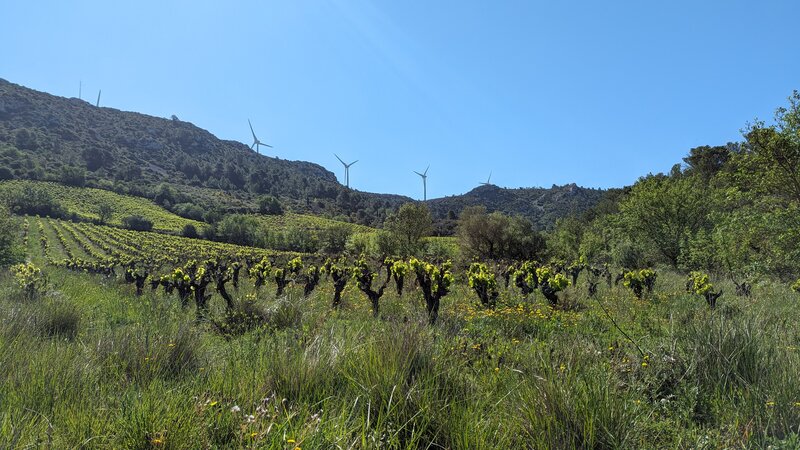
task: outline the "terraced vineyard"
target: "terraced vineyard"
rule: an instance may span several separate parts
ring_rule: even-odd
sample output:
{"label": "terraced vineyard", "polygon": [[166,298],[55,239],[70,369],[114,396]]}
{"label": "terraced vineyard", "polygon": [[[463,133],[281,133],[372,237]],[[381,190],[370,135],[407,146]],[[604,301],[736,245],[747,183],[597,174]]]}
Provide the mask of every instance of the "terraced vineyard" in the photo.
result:
{"label": "terraced vineyard", "polygon": [[201,222],[181,217],[144,198],[122,195],[102,189],[70,187],[56,183],[24,180],[17,180],[0,183],[0,196],[15,190],[30,188],[42,189],[63,206],[68,214],[72,214],[83,220],[95,221],[99,219],[98,206],[104,204],[110,206],[112,212],[108,223],[112,225],[120,225],[123,218],[130,216],[140,216],[152,221],[154,230],[176,233],[181,231],[185,225],[191,224],[198,228],[202,226]]}
{"label": "terraced vineyard", "polygon": [[188,238],[151,232],[142,232],[80,222],[73,222],[41,217],[24,217],[25,241],[33,261],[58,266],[81,265],[124,264],[136,263],[157,267],[182,264],[191,259],[203,260],[208,259],[232,259],[251,260],[279,256],[290,258],[297,254]]}

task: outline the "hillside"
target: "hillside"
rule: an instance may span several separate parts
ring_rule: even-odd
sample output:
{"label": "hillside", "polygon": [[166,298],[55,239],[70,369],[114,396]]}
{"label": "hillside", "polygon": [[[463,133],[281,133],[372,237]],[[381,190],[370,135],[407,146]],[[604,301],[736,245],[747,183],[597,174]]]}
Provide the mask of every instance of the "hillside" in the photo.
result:
{"label": "hillside", "polygon": [[56,198],[65,211],[65,215],[85,221],[96,221],[100,219],[99,210],[99,205],[108,205],[111,216],[106,220],[109,225],[121,226],[123,218],[130,216],[141,216],[153,222],[153,229],[159,231],[178,233],[187,225],[191,224],[198,228],[202,226],[200,222],[178,216],[170,212],[148,200],[138,197],[122,195],[110,191],[91,188],[81,188],[66,186],[51,182],[40,182],[23,180],[0,182],[0,198],[8,195],[11,191],[20,190],[26,187],[34,187],[48,192],[52,198]]}
{"label": "hillside", "polygon": [[489,212],[498,211],[508,215],[519,215],[530,219],[538,229],[549,229],[558,218],[580,214],[594,207],[604,196],[607,191],[596,189],[583,188],[573,184],[563,186],[554,186],[550,188],[527,188],[509,189],[491,185],[480,186],[462,195],[446,197],[432,200],[428,202],[430,208],[435,218],[447,222],[448,216],[452,218],[453,214],[458,215],[464,208],[472,206],[485,206]]}
{"label": "hillside", "polygon": [[364,224],[381,224],[387,213],[410,199],[394,195],[364,194],[349,190],[337,182],[335,175],[317,164],[299,161],[290,161],[259,155],[242,143],[222,140],[189,122],[161,118],[104,107],[97,107],[76,98],[64,98],[26,88],[0,79],[0,179],[16,178],[60,181],[71,184],[92,186],[153,198],[162,184],[172,185],[178,193],[189,194],[195,202],[200,192],[200,204],[206,209],[214,207],[237,210],[255,209],[254,197],[263,194],[275,196],[294,211],[342,217]]}
{"label": "hillside", "polygon": [[[256,212],[256,198],[261,195],[275,196],[289,211],[338,219],[374,227],[381,226],[386,217],[411,198],[398,195],[367,193],[349,189],[339,184],[333,173],[316,164],[300,161],[290,161],[256,154],[246,144],[218,139],[207,131],[175,117],[168,119],[93,105],[80,99],[60,97],[37,91],[0,79],[0,179],[33,179],[112,190],[118,193],[154,199],[166,188],[175,194],[158,202],[166,209],[188,217],[186,205],[225,212]],[[549,228],[558,217],[590,209],[603,194],[599,191],[571,186],[524,189],[504,189],[493,186],[482,186],[462,195],[428,201],[439,224],[438,229],[445,234],[452,232],[452,216],[467,206],[484,205],[489,210],[522,215],[532,220],[538,228]]]}

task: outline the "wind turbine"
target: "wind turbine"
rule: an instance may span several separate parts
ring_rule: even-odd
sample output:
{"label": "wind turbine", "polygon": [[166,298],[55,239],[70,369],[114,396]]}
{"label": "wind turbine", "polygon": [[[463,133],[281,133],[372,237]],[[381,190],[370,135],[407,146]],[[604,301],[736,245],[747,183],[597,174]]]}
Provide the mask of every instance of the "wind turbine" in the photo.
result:
{"label": "wind turbine", "polygon": [[491,185],[491,179],[492,173],[490,170],[489,178],[488,176],[487,182],[483,182],[479,184],[481,185],[487,186]]}
{"label": "wind turbine", "polygon": [[414,171],[414,173],[415,173],[421,177],[423,182],[423,201],[427,201],[427,174],[429,167],[430,166],[428,166],[425,171],[421,173]]}
{"label": "wind turbine", "polygon": [[82,80],[79,80],[79,99],[82,99]]}
{"label": "wind turbine", "polygon": [[101,93],[103,91],[99,90],[96,104],[96,107],[100,107],[99,106],[100,99]]}
{"label": "wind turbine", "polygon": [[334,153],[335,157],[342,163],[345,169],[345,173],[346,187],[349,188],[349,170],[350,166],[354,165],[359,160],[356,160],[348,164],[346,163]]}
{"label": "wind turbine", "polygon": [[254,141],[252,145],[251,144],[251,149],[256,149],[257,153],[260,154],[260,146],[264,145],[265,146],[271,148],[272,148],[272,146],[267,144],[262,143],[256,136],[251,123],[249,119],[248,120],[248,124],[249,124]]}

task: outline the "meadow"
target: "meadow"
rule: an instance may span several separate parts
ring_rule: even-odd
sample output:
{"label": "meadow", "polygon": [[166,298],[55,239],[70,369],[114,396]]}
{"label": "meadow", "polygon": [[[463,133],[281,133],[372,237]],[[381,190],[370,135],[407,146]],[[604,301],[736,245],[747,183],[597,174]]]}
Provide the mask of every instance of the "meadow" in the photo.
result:
{"label": "meadow", "polygon": [[[277,449],[374,448],[797,448],[800,444],[800,365],[797,296],[788,286],[765,279],[754,284],[751,297],[736,296],[733,284],[715,279],[725,293],[712,310],[699,295],[685,291],[685,276],[660,267],[654,291],[638,299],[622,284],[600,282],[596,296],[589,297],[587,274],[559,293],[560,302],[553,307],[537,290],[526,297],[512,284],[507,288],[499,278],[496,306],[483,306],[467,283],[466,273],[456,266],[451,291],[443,298],[437,323],[430,325],[419,287],[408,277],[402,297],[391,287],[381,299],[381,313],[375,318],[366,296],[351,281],[344,290],[340,308],[332,308],[333,284],[325,276],[310,295],[304,296],[302,283],[291,283],[278,297],[272,281],[258,289],[245,277],[232,293],[237,305],[230,311],[215,292],[203,317],[163,290],[145,288],[141,296],[120,276],[90,275],[58,263],[68,255],[122,251],[108,240],[106,250],[79,224],[28,218],[24,241],[29,259],[42,268],[44,280],[31,296],[6,272],[0,280],[0,448],[273,448]],[[265,256],[285,261],[298,255],[271,253]],[[241,254],[232,246],[208,254]],[[178,255],[163,264],[174,264],[188,256]]]}

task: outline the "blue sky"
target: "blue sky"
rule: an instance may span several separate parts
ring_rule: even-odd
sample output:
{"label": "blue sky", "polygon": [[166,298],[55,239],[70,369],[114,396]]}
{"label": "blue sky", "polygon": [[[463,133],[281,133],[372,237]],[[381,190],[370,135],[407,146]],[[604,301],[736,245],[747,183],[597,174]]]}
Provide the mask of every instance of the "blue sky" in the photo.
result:
{"label": "blue sky", "polygon": [[281,158],[314,161],[335,172],[342,182],[344,173],[333,152],[348,160],[361,160],[351,168],[352,188],[421,197],[421,180],[411,172],[429,167],[428,198],[467,192],[492,173],[492,182],[505,187],[547,186],[574,182],[587,187],[625,186],[648,172],[668,171],[693,146],[739,140],[741,128],[754,118],[771,119],[773,112],[800,84],[800,43],[796,28],[800,1],[548,1],[373,1],[359,0],[65,2],[61,1],[4,1],[0,40],[5,43],[0,62],[0,78],[62,96],[77,96],[80,80],[85,98],[93,99],[102,88],[102,105],[165,117],[174,114],[223,138],[252,143],[246,119],[251,119],[261,140],[276,146],[268,152]]}

